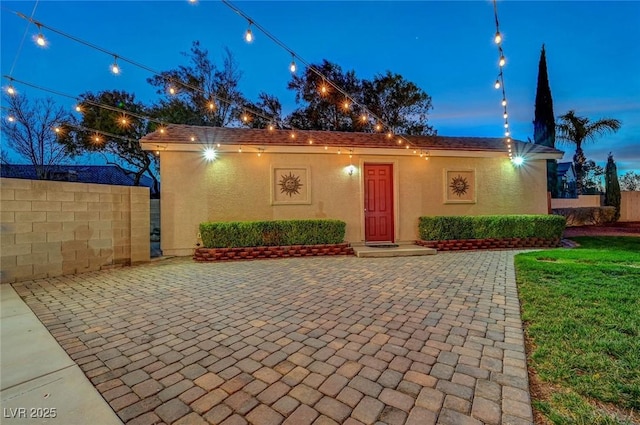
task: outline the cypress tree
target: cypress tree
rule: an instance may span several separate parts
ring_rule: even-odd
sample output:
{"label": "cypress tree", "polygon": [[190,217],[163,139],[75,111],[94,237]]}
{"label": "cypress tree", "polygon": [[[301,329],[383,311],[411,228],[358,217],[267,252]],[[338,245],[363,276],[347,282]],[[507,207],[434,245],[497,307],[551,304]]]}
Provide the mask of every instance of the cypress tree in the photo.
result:
{"label": "cypress tree", "polygon": [[[553,103],[548,78],[545,47],[543,43],[540,56],[535,104],[534,127],[534,143],[553,148],[555,148],[555,119],[553,109]],[[558,195],[557,160],[547,160],[547,189],[555,199]]]}
{"label": "cypress tree", "polygon": [[614,206],[616,210],[615,213],[614,221],[616,221],[620,218],[621,196],[621,191],[617,174],[617,167],[611,153],[609,153],[605,171],[605,193],[604,206]]}

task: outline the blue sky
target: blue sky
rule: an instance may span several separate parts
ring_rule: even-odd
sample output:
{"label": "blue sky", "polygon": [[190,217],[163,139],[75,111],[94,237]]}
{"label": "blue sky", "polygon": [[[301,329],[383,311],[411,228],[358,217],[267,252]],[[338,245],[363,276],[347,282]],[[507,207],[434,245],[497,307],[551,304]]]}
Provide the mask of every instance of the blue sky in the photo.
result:
{"label": "blue sky", "polygon": [[[326,58],[365,79],[388,70],[401,74],[431,95],[434,107],[429,119],[440,135],[501,137],[503,131],[500,93],[492,87],[498,72],[498,53],[492,38],[495,32],[492,1],[429,1],[387,2],[383,1],[331,2],[242,1],[234,3],[308,62],[317,63]],[[613,152],[619,171],[640,170],[640,42],[640,1],[514,1],[504,0],[497,2],[507,64],[504,69],[512,135],[522,141],[532,137],[537,68],[542,43],[546,45],[549,76],[556,116],[574,108],[578,114],[594,119],[609,117],[622,120],[622,130],[583,147],[588,158],[604,165],[608,151]],[[255,41],[249,45],[242,39],[248,23],[219,1],[201,1],[193,5],[187,1],[39,1],[33,19],[162,72],[185,63],[180,52],[189,51],[192,41],[199,40],[217,62],[226,46],[233,52],[243,74],[240,87],[245,96],[255,100],[261,90],[279,96],[286,114],[295,108],[294,93],[286,89],[291,55],[254,28]],[[152,102],[157,95],[146,80],[152,74],[122,62],[122,75],[114,76],[108,70],[114,58],[44,29],[49,45],[43,49],[32,43],[37,28],[14,15],[15,10],[31,16],[35,1],[1,1],[1,74],[76,96],[83,92],[115,89],[133,92],[141,101]],[[31,97],[46,97],[50,94],[16,84],[17,89]],[[571,145],[558,145],[569,161],[573,153]],[[73,107],[70,99],[57,98],[61,104]],[[27,36],[21,49],[20,44],[26,29]]]}

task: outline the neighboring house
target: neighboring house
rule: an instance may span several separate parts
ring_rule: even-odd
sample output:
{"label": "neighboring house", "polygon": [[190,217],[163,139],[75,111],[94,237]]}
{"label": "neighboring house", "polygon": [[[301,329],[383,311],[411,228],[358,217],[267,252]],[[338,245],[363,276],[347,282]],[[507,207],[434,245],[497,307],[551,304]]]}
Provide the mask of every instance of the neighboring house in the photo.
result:
{"label": "neighboring house", "polygon": [[[63,181],[100,184],[130,186],[134,186],[134,175],[130,172],[128,173],[113,165],[56,165],[47,167],[45,180]],[[33,165],[17,164],[4,164],[0,166],[0,176],[6,178],[13,178],[39,180],[36,169]],[[160,192],[154,188],[153,179],[142,175],[139,186],[150,187],[151,198],[157,198]]]}
{"label": "neighboring house", "polygon": [[558,163],[557,172],[557,179],[559,187],[559,198],[577,198],[576,185],[576,175],[574,166],[572,162],[564,162],[562,163]]}
{"label": "neighboring house", "polygon": [[[547,214],[546,159],[561,159],[563,151],[529,143],[513,142],[514,153],[525,157],[525,163],[518,167],[509,160],[503,138],[495,138],[406,136],[410,145],[380,133],[359,133],[246,129],[170,125],[141,139],[142,148],[159,152],[162,187],[161,196],[162,250],[165,255],[191,255],[198,239],[198,226],[203,221],[216,221],[328,218],[346,221],[346,240],[351,243],[412,241],[418,238],[418,217],[441,215],[527,214]],[[206,148],[211,149],[208,161],[204,154]]]}

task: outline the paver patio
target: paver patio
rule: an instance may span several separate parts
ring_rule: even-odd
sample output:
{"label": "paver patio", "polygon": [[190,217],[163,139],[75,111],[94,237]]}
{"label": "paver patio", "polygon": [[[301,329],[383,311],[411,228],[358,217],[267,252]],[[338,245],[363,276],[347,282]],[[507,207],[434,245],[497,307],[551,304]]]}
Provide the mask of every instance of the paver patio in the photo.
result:
{"label": "paver patio", "polygon": [[15,288],[65,350],[73,358],[125,423],[134,424],[310,424],[532,424],[523,335],[514,275],[512,250],[441,254],[425,257],[377,258],[334,257],[200,264],[185,258],[166,260],[141,266],[14,284]]}

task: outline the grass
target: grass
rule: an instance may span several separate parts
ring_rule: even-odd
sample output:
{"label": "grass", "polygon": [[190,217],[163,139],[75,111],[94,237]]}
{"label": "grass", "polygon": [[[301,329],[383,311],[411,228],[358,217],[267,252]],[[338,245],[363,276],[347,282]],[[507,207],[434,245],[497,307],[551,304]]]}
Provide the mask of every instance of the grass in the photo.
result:
{"label": "grass", "polygon": [[532,391],[534,408],[553,424],[624,424],[639,420],[640,400],[640,237],[582,237],[574,239],[582,246],[572,249],[558,249],[521,254],[516,257],[517,282],[530,351],[529,365],[541,388]]}

